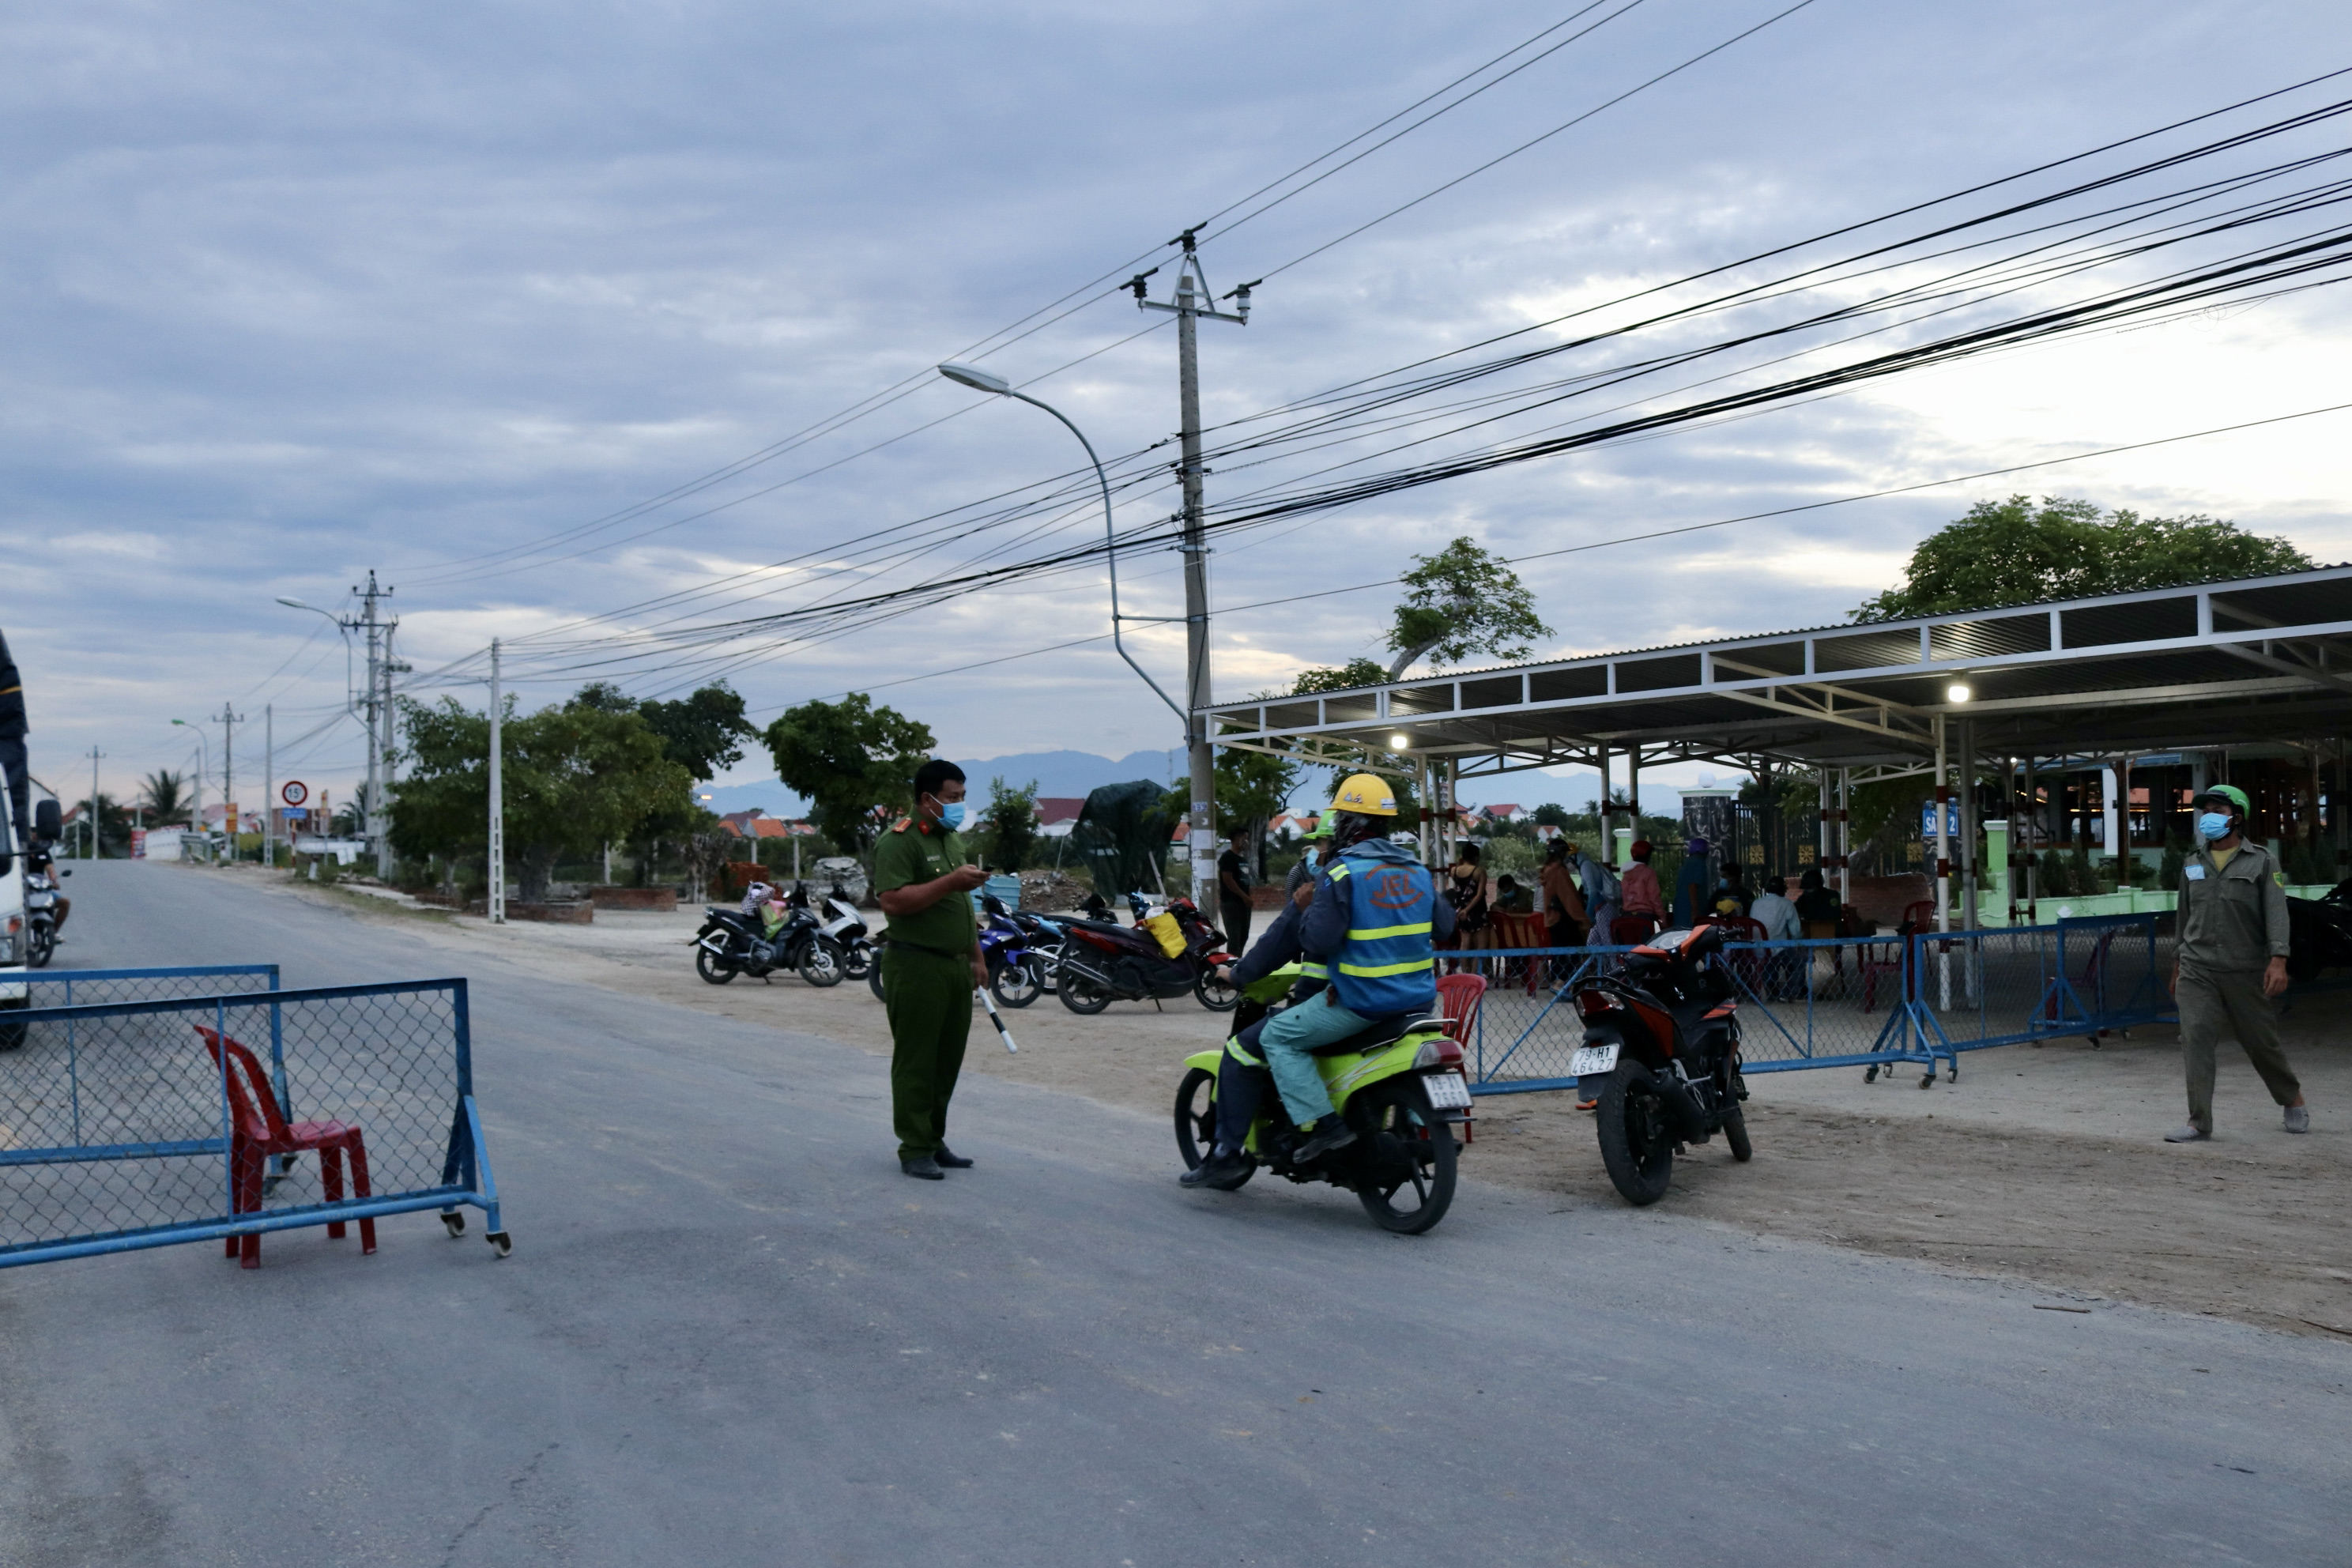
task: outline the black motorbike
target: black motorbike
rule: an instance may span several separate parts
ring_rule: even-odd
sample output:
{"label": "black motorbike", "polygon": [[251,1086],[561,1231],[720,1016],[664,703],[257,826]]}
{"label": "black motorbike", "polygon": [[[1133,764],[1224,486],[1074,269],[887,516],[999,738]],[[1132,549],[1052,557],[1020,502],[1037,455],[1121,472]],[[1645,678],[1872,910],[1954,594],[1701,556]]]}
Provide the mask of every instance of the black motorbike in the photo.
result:
{"label": "black motorbike", "polygon": [[1099,1014],[1114,1000],[1160,1000],[1192,994],[1212,1011],[1230,1011],[1239,1003],[1239,992],[1217,975],[1218,967],[1232,963],[1222,934],[1205,922],[1188,899],[1171,900],[1164,912],[1173,918],[1185,943],[1182,951],[1171,957],[1149,924],[1126,927],[1107,921],[1074,920],[1064,923],[1064,940],[1054,967],[1054,988],[1066,1006],[1081,1015]]}
{"label": "black motorbike", "polygon": [[1570,1068],[1580,1081],[1601,1079],[1596,1127],[1604,1164],[1619,1193],[1637,1206],[1655,1202],[1667,1191],[1674,1155],[1722,1131],[1736,1161],[1753,1157],[1741,1105],[1748,1097],[1742,1075],[1735,984],[1716,961],[1725,942],[1722,927],[1705,924],[1694,930],[1664,932],[1628,953],[1619,973],[1596,977],[1579,991],[1576,1004],[1586,1031]]}
{"label": "black motorbike", "polygon": [[824,931],[814,915],[804,908],[792,909],[772,938],[766,936],[761,917],[721,906],[706,906],[706,921],[695,939],[697,973],[710,984],[726,984],[741,973],[764,980],[776,969],[795,970],[807,984],[822,988],[837,984],[846,973],[843,948]]}
{"label": "black motorbike", "polygon": [[61,921],[59,910],[60,878],[71,876],[71,868],[58,868],[46,852],[37,865],[28,867],[25,879],[26,913],[26,963],[28,968],[46,967],[53,957]]}

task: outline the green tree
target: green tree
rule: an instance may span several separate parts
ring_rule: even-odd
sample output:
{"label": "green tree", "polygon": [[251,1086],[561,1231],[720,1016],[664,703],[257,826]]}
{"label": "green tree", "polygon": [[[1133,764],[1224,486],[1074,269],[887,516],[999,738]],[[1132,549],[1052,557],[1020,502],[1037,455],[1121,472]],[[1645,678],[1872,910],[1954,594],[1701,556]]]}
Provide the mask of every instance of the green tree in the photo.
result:
{"label": "green tree", "polygon": [[1293,695],[1309,695],[1383,684],[1390,679],[1387,668],[1370,658],[1357,657],[1339,667],[1314,667],[1301,671],[1294,682]]}
{"label": "green tree", "polygon": [[1552,826],[1565,829],[1570,826],[1570,815],[1564,806],[1551,802],[1535,806],[1532,815],[1532,820],[1536,825]]}
{"label": "green tree", "polygon": [[929,728],[887,708],[875,706],[866,693],[852,693],[838,703],[816,700],[787,710],[763,733],[781,781],[810,801],[812,820],[843,854],[864,854],[881,829],[876,808],[911,809],[910,780],[935,743]]}
{"label": "green tree", "polygon": [[2210,516],[2147,517],[2122,509],[2103,513],[2097,503],[2079,499],[2044,498],[2039,506],[2022,495],[1983,502],[1920,543],[1910,557],[1903,584],[1874,596],[1855,610],[1855,620],[1871,621],[2137,591],[2309,569],[2313,562],[2285,540],[2258,536]]}
{"label": "green tree", "polygon": [[666,757],[686,768],[693,781],[708,781],[742,759],[745,741],[757,738],[759,731],[747,721],[743,698],[722,681],[698,689],[684,699],[666,701],[646,700],[635,709],[661,741]]}
{"label": "green tree", "polygon": [[987,808],[989,826],[987,856],[990,864],[1003,871],[1018,871],[1034,857],[1038,836],[1038,822],[1035,805],[1039,785],[1034,778],[1021,786],[1012,786],[1000,775],[992,780]]}
{"label": "green tree", "polygon": [[[683,798],[691,784],[685,768],[665,757],[661,740],[635,711],[588,699],[502,721],[502,773],[506,844],[525,902],[543,899],[554,867],[566,855],[585,856],[623,837],[656,810]],[[400,707],[408,744],[409,773],[398,784],[391,837],[396,851],[413,859],[487,852],[488,717],[446,699],[433,707],[404,699]]]}
{"label": "green tree", "polygon": [[1217,752],[1214,775],[1216,807],[1222,833],[1246,826],[1255,836],[1261,835],[1267,821],[1286,809],[1304,771],[1297,763],[1265,752],[1224,747]]}
{"label": "green tree", "polygon": [[142,783],[142,792],[150,826],[165,826],[187,824],[192,808],[184,775],[175,771],[165,769],[148,773]]}
{"label": "green tree", "polygon": [[[112,796],[102,792],[98,795],[95,819],[98,825],[97,854],[101,858],[110,854],[127,858],[132,824],[131,811]],[[89,854],[87,824],[93,820],[90,801],[86,798],[72,806],[77,818],[65,836],[77,856]]]}
{"label": "green tree", "polygon": [[1412,557],[1417,564],[1400,578],[1409,592],[1397,608],[1385,644],[1398,658],[1382,674],[1393,679],[1424,656],[1439,666],[1456,665],[1482,653],[1505,661],[1528,658],[1534,640],[1554,635],[1537,613],[1533,598],[1507,563],[1463,535],[1434,555]]}

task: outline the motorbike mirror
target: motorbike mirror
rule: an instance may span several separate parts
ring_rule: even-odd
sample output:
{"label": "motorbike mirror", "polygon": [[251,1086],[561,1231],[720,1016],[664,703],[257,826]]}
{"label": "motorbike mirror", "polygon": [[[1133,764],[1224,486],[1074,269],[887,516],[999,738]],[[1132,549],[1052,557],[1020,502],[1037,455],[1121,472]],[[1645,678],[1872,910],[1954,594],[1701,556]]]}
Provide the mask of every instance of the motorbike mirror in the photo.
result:
{"label": "motorbike mirror", "polygon": [[63,868],[58,874],[62,877],[69,877],[74,874],[71,868]]}

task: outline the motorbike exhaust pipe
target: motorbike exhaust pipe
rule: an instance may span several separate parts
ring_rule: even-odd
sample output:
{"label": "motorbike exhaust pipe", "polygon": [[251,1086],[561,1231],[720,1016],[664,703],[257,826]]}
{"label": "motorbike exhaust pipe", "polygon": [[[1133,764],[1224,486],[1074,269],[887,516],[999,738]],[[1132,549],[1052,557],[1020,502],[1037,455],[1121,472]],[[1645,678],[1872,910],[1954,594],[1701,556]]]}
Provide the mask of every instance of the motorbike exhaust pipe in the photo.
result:
{"label": "motorbike exhaust pipe", "polygon": [[1677,1140],[1684,1142],[1698,1142],[1707,1138],[1705,1116],[1686,1088],[1670,1073],[1648,1072],[1649,1085],[1659,1097],[1675,1129]]}

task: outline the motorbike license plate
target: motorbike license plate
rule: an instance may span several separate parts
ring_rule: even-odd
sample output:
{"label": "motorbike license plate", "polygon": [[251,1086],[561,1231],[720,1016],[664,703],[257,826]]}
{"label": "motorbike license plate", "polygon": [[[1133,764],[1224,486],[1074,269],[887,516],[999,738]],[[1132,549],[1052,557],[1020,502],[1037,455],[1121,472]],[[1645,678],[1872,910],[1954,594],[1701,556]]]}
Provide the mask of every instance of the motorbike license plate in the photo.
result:
{"label": "motorbike license plate", "polygon": [[1472,1097],[1466,1082],[1458,1073],[1448,1071],[1423,1075],[1423,1081],[1433,1108],[1468,1110],[1472,1105]]}
{"label": "motorbike license plate", "polygon": [[1573,1056],[1570,1066],[1571,1075],[1580,1079],[1589,1076],[1605,1076],[1612,1072],[1618,1061],[1620,1045],[1613,1044],[1580,1047]]}

